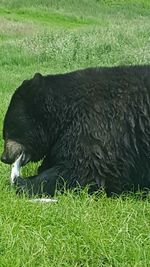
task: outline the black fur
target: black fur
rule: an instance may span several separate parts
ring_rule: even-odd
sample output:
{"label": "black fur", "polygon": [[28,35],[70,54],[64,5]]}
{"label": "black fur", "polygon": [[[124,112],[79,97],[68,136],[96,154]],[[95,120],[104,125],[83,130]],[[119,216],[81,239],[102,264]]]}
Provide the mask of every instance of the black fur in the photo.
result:
{"label": "black fur", "polygon": [[31,161],[37,161],[44,157],[43,163],[39,169],[39,175],[25,179],[19,178],[16,182],[17,186],[35,194],[39,194],[43,193],[53,195],[55,191],[56,183],[62,184],[62,177],[69,189],[77,186],[77,184],[84,186],[89,185],[89,191],[94,191],[103,186],[108,194],[116,193],[118,194],[124,191],[134,191],[139,189],[150,188],[150,66],[129,66],[127,67],[97,68],[87,69],[65,74],[43,76],[40,74],[36,74],[33,79],[25,81],[16,91],[13,96],[4,120],[4,140],[9,139],[14,140],[21,144],[24,148],[25,153],[29,153]]}

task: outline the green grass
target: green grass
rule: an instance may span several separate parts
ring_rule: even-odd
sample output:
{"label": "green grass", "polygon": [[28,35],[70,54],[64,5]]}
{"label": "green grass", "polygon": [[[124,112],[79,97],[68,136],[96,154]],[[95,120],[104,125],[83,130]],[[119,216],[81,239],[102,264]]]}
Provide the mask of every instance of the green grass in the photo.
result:
{"label": "green grass", "polygon": [[58,197],[59,202],[56,204],[37,204],[28,202],[26,199],[17,199],[13,193],[4,192],[2,197],[0,210],[2,215],[0,224],[1,228],[1,245],[0,249],[1,255],[0,262],[0,266],[56,266],[68,266],[72,267],[77,266],[134,266],[148,266],[150,256],[149,245],[150,239],[149,232],[150,223],[149,202],[138,201],[131,197],[124,200],[120,199],[108,199],[103,196],[97,200],[92,197],[88,197],[85,191],[79,196],[69,194]]}
{"label": "green grass", "polygon": [[[150,2],[146,0],[90,0],[54,0],[0,0],[0,7],[0,97],[1,101],[0,110],[0,153],[3,149],[2,132],[3,119],[11,96],[17,86],[25,79],[32,77],[35,72],[48,73],[60,73],[91,66],[112,66],[122,64],[148,64],[150,60]],[[86,190],[77,195],[72,192],[66,192],[64,196],[58,195],[58,204],[39,204],[30,202],[24,197],[18,198],[9,185],[10,167],[0,163],[0,267],[77,267],[150,267],[150,216],[149,199],[142,201],[131,195],[125,198],[107,199],[103,193],[99,197],[87,195]],[[24,176],[30,175],[36,172],[37,165],[30,164],[22,170]]]}

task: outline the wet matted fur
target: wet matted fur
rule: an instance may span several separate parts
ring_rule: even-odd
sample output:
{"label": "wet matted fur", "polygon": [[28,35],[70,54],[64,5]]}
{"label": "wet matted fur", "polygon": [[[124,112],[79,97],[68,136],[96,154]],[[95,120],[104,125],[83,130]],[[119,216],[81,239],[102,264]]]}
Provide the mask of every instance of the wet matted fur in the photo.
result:
{"label": "wet matted fur", "polygon": [[[83,186],[89,185],[89,191],[94,191],[101,187],[105,188],[107,194],[118,193],[146,188],[150,188],[150,86],[150,66],[122,66],[118,67],[111,67],[91,68],[64,74],[42,76],[41,74],[37,74],[30,80],[25,80],[13,95],[5,117],[3,133],[5,142],[9,139],[14,141],[21,145],[21,150],[28,156],[28,160],[37,161],[43,158],[43,162],[38,171],[38,175],[26,179],[18,178],[17,185],[24,190],[37,194],[43,193],[53,195],[57,183],[62,183],[62,177],[68,188],[72,188],[78,185]],[[5,162],[10,163],[11,152],[7,152],[8,157]]]}

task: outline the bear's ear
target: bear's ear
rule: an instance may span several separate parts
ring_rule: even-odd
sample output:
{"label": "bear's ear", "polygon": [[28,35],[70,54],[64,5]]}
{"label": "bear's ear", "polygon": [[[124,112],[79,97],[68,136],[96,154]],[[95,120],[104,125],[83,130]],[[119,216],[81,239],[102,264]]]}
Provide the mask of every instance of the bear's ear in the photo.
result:
{"label": "bear's ear", "polygon": [[38,73],[36,73],[33,78],[33,82],[35,83],[39,83],[42,79],[43,78],[42,74]]}
{"label": "bear's ear", "polygon": [[29,80],[24,80],[22,83],[22,85],[26,85]]}

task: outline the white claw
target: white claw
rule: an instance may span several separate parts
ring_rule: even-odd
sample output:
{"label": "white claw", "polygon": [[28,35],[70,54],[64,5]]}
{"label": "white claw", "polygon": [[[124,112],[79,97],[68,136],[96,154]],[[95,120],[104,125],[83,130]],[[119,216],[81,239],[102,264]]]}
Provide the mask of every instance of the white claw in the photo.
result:
{"label": "white claw", "polygon": [[21,154],[13,164],[12,166],[11,177],[11,185],[13,185],[15,180],[15,178],[19,177],[20,175],[20,171],[22,159],[23,154]]}

